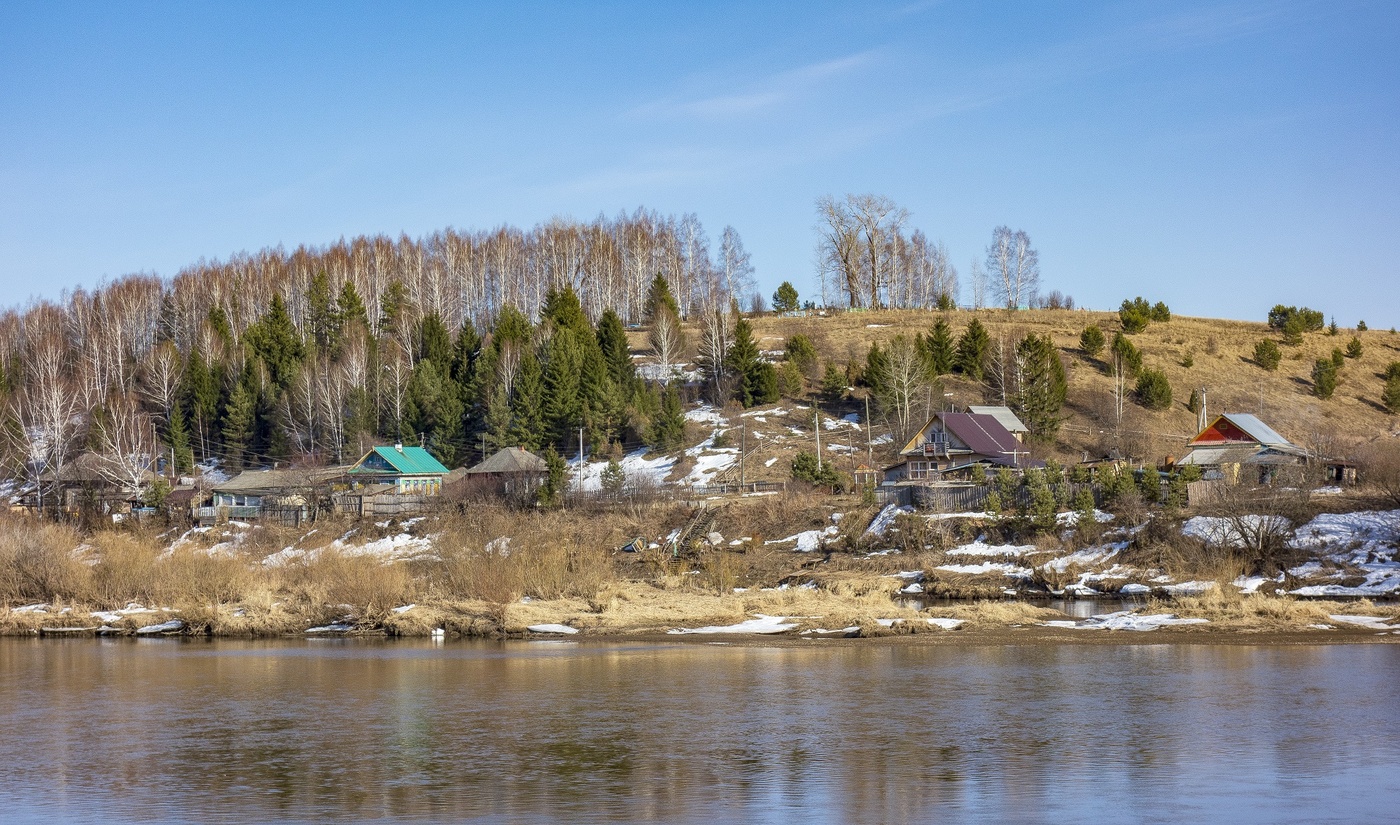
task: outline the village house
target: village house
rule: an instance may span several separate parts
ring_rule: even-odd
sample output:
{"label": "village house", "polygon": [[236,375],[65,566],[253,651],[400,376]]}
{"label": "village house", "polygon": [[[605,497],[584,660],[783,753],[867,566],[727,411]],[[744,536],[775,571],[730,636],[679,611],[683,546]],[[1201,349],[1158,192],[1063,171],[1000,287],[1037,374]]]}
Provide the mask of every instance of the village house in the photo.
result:
{"label": "village house", "polygon": [[1188,453],[1176,462],[1176,466],[1199,466],[1203,471],[1205,480],[1249,481],[1263,483],[1270,482],[1282,467],[1302,465],[1309,459],[1307,451],[1293,444],[1254,415],[1245,413],[1226,413],[1219,415],[1186,444]]}
{"label": "village house", "polygon": [[884,473],[885,484],[938,482],[954,476],[964,476],[975,464],[990,468],[1006,467],[1022,469],[1033,464],[1029,459],[1029,453],[1018,439],[993,414],[938,412],[908,442],[900,451],[900,461],[885,468]]}
{"label": "village house", "polygon": [[423,448],[396,444],[391,446],[378,446],[369,451],[357,462],[349,467],[346,474],[355,486],[388,484],[397,495],[413,495],[436,496],[441,492],[442,480],[449,473],[448,469]]}
{"label": "village house", "polygon": [[329,492],[334,482],[343,478],[348,468],[342,467],[248,470],[231,479],[214,485],[212,505],[195,509],[195,515],[203,524],[216,521],[254,519],[270,515],[294,524],[315,516],[320,498]]}
{"label": "village house", "polygon": [[467,470],[462,480],[464,492],[493,494],[509,498],[532,496],[548,480],[548,466],[544,459],[520,447],[504,448]]}
{"label": "village house", "polygon": [[971,405],[966,409],[970,413],[980,415],[989,415],[996,419],[999,423],[1019,441],[1024,442],[1024,437],[1029,433],[1029,429],[1009,407],[1000,405],[996,406]]}

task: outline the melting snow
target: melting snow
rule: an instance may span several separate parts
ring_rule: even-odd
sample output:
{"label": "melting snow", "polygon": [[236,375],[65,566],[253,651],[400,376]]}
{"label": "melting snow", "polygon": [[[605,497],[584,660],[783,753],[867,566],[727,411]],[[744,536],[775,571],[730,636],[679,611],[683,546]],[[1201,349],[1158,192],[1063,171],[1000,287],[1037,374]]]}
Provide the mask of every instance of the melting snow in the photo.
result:
{"label": "melting snow", "polygon": [[575,628],[561,624],[546,623],[528,626],[527,631],[538,633],[572,635],[580,632]]}
{"label": "melting snow", "polygon": [[753,614],[755,618],[732,625],[724,626],[709,626],[691,629],[679,628],[667,631],[671,634],[773,634],[785,632],[796,628],[797,624],[784,617],[769,616],[762,614]]}

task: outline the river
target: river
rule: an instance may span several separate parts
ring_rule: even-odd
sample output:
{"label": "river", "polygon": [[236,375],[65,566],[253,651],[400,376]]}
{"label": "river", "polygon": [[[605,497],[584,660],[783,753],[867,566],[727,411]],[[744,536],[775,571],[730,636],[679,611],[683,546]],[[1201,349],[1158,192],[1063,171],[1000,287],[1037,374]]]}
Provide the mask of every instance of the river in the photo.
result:
{"label": "river", "polygon": [[343,640],[250,641],[0,639],[0,820],[6,823],[343,822],[466,822],[887,823],[914,822],[1400,822],[1400,645],[1276,646],[1162,644],[930,646],[879,642],[774,647],[713,644]]}

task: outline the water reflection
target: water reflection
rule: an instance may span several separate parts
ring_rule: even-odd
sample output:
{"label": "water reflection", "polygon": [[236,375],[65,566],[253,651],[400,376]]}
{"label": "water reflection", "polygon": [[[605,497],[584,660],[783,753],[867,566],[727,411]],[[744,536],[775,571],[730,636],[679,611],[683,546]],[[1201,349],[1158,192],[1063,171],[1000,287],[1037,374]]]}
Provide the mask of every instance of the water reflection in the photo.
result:
{"label": "water reflection", "polygon": [[1268,647],[1182,645],[930,647],[883,644],[770,648],[695,645],[382,642],[338,639],[309,642],[0,640],[0,780],[6,822],[437,820],[497,822],[626,822],[1207,821],[1387,821],[1400,792],[1396,681],[1400,674],[1400,648],[1392,646]]}

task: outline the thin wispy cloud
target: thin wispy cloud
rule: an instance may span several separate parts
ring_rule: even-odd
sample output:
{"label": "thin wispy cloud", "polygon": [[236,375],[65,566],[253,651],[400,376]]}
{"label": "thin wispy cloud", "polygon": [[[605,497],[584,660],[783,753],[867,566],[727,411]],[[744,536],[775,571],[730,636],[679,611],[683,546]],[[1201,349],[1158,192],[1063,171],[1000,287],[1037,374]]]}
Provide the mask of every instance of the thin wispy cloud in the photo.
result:
{"label": "thin wispy cloud", "polygon": [[734,82],[740,91],[689,98],[673,97],[644,104],[631,110],[628,115],[635,118],[650,118],[657,117],[720,120],[769,112],[782,105],[820,91],[827,82],[848,76],[874,63],[880,50],[870,50],[830,60],[815,62],[765,76],[756,80]]}

